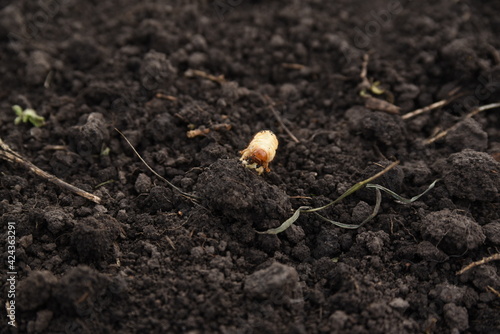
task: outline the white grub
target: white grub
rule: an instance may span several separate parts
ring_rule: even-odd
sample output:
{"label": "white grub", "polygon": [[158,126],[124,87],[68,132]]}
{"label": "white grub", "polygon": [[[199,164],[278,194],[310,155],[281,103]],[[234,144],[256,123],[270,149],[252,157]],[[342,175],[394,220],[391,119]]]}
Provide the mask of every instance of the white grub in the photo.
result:
{"label": "white grub", "polygon": [[270,173],[269,163],[274,159],[278,145],[278,140],[275,134],[269,130],[264,130],[256,133],[246,149],[240,151],[241,156],[240,160],[245,167],[256,170],[260,176],[265,171]]}

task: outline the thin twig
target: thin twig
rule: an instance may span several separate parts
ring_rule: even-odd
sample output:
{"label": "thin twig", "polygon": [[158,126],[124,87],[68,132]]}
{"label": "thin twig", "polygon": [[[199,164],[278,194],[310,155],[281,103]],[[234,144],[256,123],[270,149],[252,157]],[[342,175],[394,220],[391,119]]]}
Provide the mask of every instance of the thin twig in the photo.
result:
{"label": "thin twig", "polygon": [[224,75],[220,75],[216,76],[205,72],[200,70],[197,70],[189,69],[183,74],[187,77],[193,77],[195,76],[210,80],[211,81],[221,84],[226,81]]}
{"label": "thin twig", "polygon": [[284,123],[281,118],[279,114],[274,107],[274,103],[269,96],[265,96],[265,98],[269,103],[269,108],[280,125],[285,131],[292,139],[294,142],[298,143],[300,142],[288,128]]}
{"label": "thin twig", "polygon": [[44,171],[39,168],[22,156],[13,150],[0,138],[0,158],[10,162],[19,164],[28,170],[50,182],[51,182],[62,188],[72,192],[91,201],[98,204],[101,202],[101,198],[95,195],[89,193],[66,182],[60,179],[55,176]]}
{"label": "thin twig", "polygon": [[192,200],[200,200],[200,198],[194,195],[185,192],[176,186],[160,175],[147,164],[147,163],[137,151],[125,135],[119,130],[115,128],[115,132],[116,130],[124,139],[131,148],[135,154],[141,161],[152,173],[165,182],[171,187],[182,195]]}
{"label": "thin twig", "polygon": [[176,101],[178,100],[177,97],[169,95],[168,95],[161,93],[156,93],[155,97],[159,99],[163,99],[171,101]]}
{"label": "thin twig", "polygon": [[488,290],[493,293],[498,297],[500,298],[500,292],[493,288],[494,287],[488,286],[487,285],[487,290]]}
{"label": "thin twig", "polygon": [[448,98],[434,103],[423,108],[418,109],[408,113],[402,116],[402,119],[406,120],[414,117],[424,113],[444,106],[448,104],[454,100],[464,95],[466,93],[459,93]]}
{"label": "thin twig", "polygon": [[500,102],[496,102],[498,103],[494,103],[478,107],[477,109],[470,113],[470,117],[471,117],[482,111],[498,108],[500,107]]}
{"label": "thin twig", "polygon": [[298,196],[289,196],[290,199],[307,199],[312,200],[312,197],[306,196],[302,196],[296,195]]}
{"label": "thin twig", "polygon": [[206,135],[212,131],[212,130],[217,131],[228,131],[232,128],[231,124],[225,123],[217,123],[219,124],[215,124],[208,128],[202,125],[196,129],[187,131],[187,134],[186,132],[188,138],[193,138],[198,136],[202,136]]}
{"label": "thin twig", "polygon": [[177,250],[176,249],[174,242],[167,236],[165,236],[165,238],[169,244],[173,249],[173,250]]}
{"label": "thin twig", "polygon": [[[449,132],[455,129],[459,126],[460,122],[457,122],[457,123],[445,130],[441,131],[432,137],[426,140],[425,143],[427,145],[432,143],[436,141],[441,138],[445,137]],[[462,120],[473,117],[482,111],[491,109],[498,108],[500,107],[500,103],[491,103],[493,104],[486,105],[476,108],[465,116]]]}
{"label": "thin twig", "polygon": [[365,107],[371,110],[376,110],[385,112],[389,114],[396,115],[400,113],[401,108],[389,102],[372,96],[367,94],[368,95],[364,96],[365,102]]}
{"label": "thin twig", "polygon": [[187,135],[188,138],[194,138],[194,137],[207,135],[212,130],[209,128],[204,127],[206,126],[202,126],[196,129],[187,131],[186,135]]}
{"label": "thin twig", "polygon": [[463,268],[455,274],[458,275],[460,275],[473,268],[480,265],[496,260],[500,260],[500,253],[496,253],[498,254],[494,254],[488,257],[486,257],[478,261],[472,263]]}
{"label": "thin twig", "polygon": [[302,64],[294,63],[282,63],[281,66],[287,69],[302,70],[302,69],[306,68],[306,66]]}
{"label": "thin twig", "polygon": [[444,106],[450,102],[450,100],[449,99],[445,99],[434,103],[430,105],[425,107],[406,114],[402,116],[402,119],[406,120],[419,115],[426,112],[436,109],[440,107]]}

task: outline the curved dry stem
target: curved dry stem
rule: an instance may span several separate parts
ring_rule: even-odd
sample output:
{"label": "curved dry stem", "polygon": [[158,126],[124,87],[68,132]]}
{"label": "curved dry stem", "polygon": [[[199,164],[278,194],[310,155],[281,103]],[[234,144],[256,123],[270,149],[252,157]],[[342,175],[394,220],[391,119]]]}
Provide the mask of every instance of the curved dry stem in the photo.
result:
{"label": "curved dry stem", "polygon": [[147,163],[137,151],[127,138],[122,132],[115,128],[114,128],[124,139],[131,148],[136,155],[141,161],[152,173],[165,182],[172,188],[178,192],[182,195],[188,198],[196,200],[200,200],[200,198],[194,195],[185,192],[180,189],[166,179],[160,175],[147,164]]}

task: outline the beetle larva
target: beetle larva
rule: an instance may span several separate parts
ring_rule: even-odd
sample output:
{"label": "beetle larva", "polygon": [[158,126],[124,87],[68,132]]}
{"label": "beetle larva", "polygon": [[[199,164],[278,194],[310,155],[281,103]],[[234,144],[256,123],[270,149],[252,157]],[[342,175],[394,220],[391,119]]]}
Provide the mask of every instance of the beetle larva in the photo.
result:
{"label": "beetle larva", "polygon": [[247,168],[254,169],[261,175],[265,171],[270,173],[269,163],[274,159],[278,145],[278,140],[275,134],[269,130],[264,130],[256,133],[246,149],[240,151],[241,156],[240,160]]}

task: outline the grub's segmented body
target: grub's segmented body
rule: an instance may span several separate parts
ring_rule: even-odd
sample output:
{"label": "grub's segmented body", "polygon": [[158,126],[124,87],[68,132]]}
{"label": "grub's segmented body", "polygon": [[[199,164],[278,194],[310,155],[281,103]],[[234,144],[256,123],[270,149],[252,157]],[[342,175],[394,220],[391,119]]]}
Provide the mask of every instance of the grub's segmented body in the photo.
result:
{"label": "grub's segmented body", "polygon": [[264,171],[269,172],[270,170],[268,164],[274,159],[278,145],[278,140],[275,134],[269,130],[264,130],[257,133],[253,138],[246,149],[239,151],[242,155],[240,159],[246,167],[256,170],[260,175]]}

